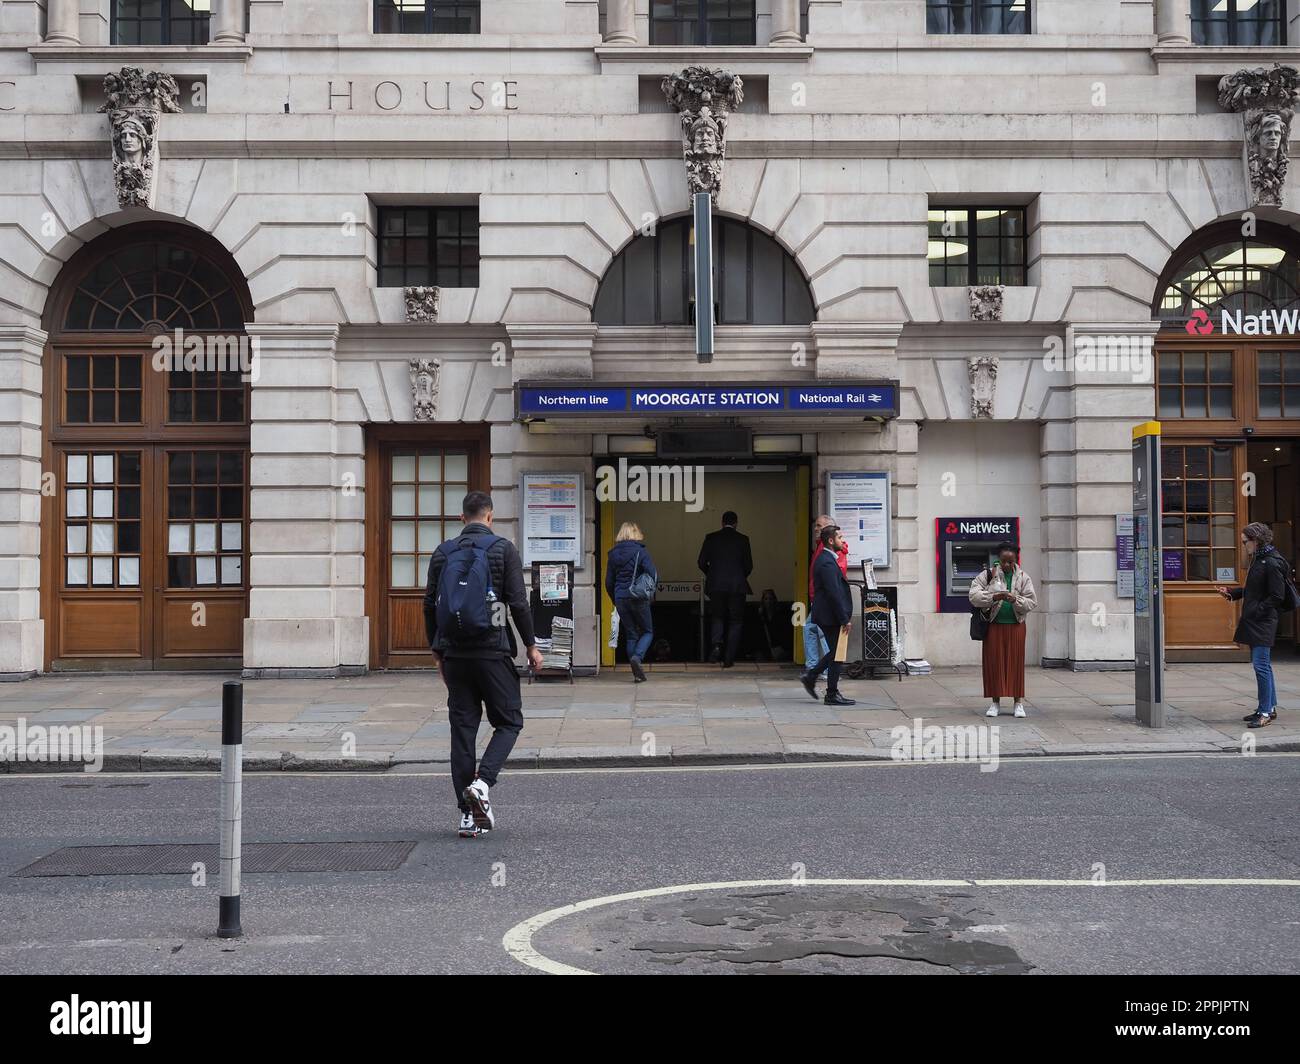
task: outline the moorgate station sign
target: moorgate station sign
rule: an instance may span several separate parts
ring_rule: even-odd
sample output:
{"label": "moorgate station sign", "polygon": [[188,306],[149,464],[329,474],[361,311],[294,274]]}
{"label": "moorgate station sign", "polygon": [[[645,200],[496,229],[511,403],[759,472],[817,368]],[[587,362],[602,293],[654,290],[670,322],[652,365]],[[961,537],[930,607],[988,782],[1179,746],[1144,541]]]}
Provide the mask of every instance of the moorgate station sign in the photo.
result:
{"label": "moorgate station sign", "polygon": [[767,384],[723,383],[704,386],[641,385],[589,386],[520,383],[516,389],[516,413],[520,420],[569,417],[732,416],[740,414],[837,416],[886,419],[898,417],[898,382]]}

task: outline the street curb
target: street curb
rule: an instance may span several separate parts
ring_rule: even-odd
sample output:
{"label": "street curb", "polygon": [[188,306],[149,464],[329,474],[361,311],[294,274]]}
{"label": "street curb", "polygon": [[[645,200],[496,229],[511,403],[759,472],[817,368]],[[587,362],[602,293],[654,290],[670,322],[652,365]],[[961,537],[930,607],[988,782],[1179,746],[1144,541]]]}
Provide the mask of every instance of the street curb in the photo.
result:
{"label": "street curb", "polygon": [[[940,759],[896,759],[888,748],[861,750],[843,746],[810,744],[787,749],[685,746],[650,755],[628,753],[626,747],[558,747],[522,750],[508,762],[511,769],[642,768],[838,763],[855,762],[944,760]],[[400,767],[446,767],[449,758],[435,756],[404,757],[394,754],[341,757],[336,755],[285,751],[278,754],[245,754],[242,765],[243,772],[384,773]],[[1045,744],[999,751],[999,760],[1082,756],[1184,754],[1242,754],[1239,741],[1216,742]],[[220,755],[214,752],[146,751],[138,753],[105,753],[101,773],[176,772],[220,772]],[[2,759],[0,773],[87,775],[80,762],[31,762]],[[1260,736],[1256,742],[1256,752],[1300,753],[1300,737]]]}

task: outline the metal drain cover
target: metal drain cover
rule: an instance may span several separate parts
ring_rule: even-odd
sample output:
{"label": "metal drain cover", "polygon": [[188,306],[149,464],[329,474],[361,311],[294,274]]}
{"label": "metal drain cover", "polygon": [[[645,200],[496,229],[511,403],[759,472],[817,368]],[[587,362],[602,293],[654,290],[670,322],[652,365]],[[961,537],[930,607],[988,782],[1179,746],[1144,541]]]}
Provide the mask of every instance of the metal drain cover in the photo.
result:
{"label": "metal drain cover", "polygon": [[[219,849],[216,843],[64,847],[13,873],[14,877],[51,877],[72,876],[192,874],[195,863],[201,863],[214,872],[219,865]],[[242,873],[349,872],[393,871],[400,867],[415,846],[415,841],[363,842],[249,843],[242,846]]]}

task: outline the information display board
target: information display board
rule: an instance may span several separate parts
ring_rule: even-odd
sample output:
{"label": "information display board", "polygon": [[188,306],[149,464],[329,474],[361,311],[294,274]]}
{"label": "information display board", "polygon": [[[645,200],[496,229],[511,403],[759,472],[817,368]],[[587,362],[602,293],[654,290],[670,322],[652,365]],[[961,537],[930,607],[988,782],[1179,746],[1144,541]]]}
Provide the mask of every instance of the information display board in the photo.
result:
{"label": "information display board", "polygon": [[1117,514],[1116,519],[1116,594],[1118,598],[1134,598],[1134,526],[1132,514]]}
{"label": "information display board", "polygon": [[827,474],[826,492],[827,512],[840,528],[842,537],[849,546],[848,561],[850,565],[859,565],[864,561],[872,561],[874,568],[889,568],[891,564],[891,482],[888,472],[833,472]]}
{"label": "information display board", "polygon": [[522,539],[523,543],[522,559],[525,567],[544,561],[569,561],[578,569],[583,566],[582,535],[584,521],[583,506],[584,493],[582,473],[523,473],[521,496]]}

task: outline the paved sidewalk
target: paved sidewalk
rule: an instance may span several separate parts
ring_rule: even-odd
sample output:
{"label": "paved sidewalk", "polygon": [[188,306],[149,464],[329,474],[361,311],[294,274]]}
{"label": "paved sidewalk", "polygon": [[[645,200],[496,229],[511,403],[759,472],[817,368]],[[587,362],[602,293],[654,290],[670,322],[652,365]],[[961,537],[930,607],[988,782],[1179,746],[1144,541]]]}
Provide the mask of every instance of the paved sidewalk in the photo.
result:
{"label": "paved sidewalk", "polygon": [[[940,669],[930,676],[844,682],[843,691],[859,701],[854,707],[832,708],[808,699],[791,670],[661,671],[635,686],[626,672],[606,672],[598,678],[524,685],[526,726],[511,762],[515,767],[607,764],[760,762],[889,758],[895,726],[998,724],[1000,756],[1128,752],[1207,752],[1240,750],[1246,730],[1240,718],[1254,707],[1254,676],[1248,664],[1170,666],[1168,674],[1169,727],[1155,732],[1135,724],[1132,702],[1133,674],[1031,670],[1028,679],[1029,718],[987,720],[978,667]],[[335,680],[254,680],[245,682],[245,768],[380,771],[395,765],[445,762],[449,753],[445,689],[431,673],[379,673]],[[221,675],[138,674],[127,676],[48,676],[0,687],[0,726],[101,725],[108,770],[216,768],[220,752]],[[1300,750],[1300,662],[1289,660],[1278,664],[1279,722],[1252,733],[1260,750]],[[0,771],[31,771],[34,766],[8,755]]]}

